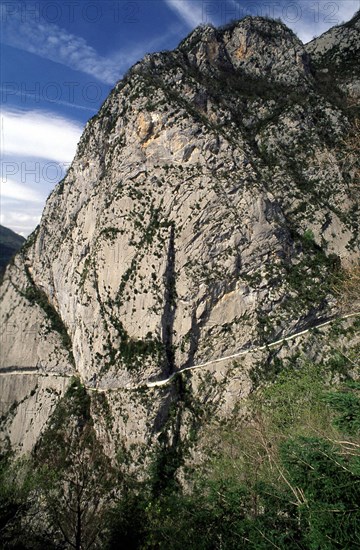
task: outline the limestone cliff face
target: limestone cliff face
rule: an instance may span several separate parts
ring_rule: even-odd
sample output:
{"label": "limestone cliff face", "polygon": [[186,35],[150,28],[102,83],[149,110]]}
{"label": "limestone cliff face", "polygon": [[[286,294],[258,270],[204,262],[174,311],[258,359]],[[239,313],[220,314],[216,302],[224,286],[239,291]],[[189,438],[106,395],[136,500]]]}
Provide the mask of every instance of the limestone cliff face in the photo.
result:
{"label": "limestone cliff face", "polygon": [[[147,443],[163,428],[179,388],[173,386],[143,390],[146,380],[163,378],[183,367],[209,361],[251,346],[272,341],[337,312],[331,292],[331,277],[335,267],[358,259],[358,209],[353,152],[346,142],[354,121],[347,91],[326,90],[311,56],[322,49],[322,38],[306,48],[282,23],[250,17],[222,29],[198,28],[173,51],[145,56],[113,90],[96,116],[88,122],[69,172],[49,196],[40,224],[7,271],[1,290],[1,320],[5,329],[2,340],[2,407],[5,412],[15,398],[18,403],[4,423],[13,445],[30,450],[65,389],[67,378],[75,373],[87,385],[103,391],[110,404],[112,424],[109,436],[96,401],[99,392],[94,391],[94,415],[99,436],[106,440],[109,452],[114,452],[116,437],[128,443]],[[251,372],[259,358],[246,358],[235,380],[226,379],[230,361],[213,370],[216,384],[207,385],[197,373],[190,381],[193,393],[220,406],[232,406],[251,390]],[[31,400],[31,409],[37,417],[23,415]],[[341,28],[346,37],[353,28],[350,23]]]}
{"label": "limestone cliff face", "polygon": [[358,12],[351,21],[343,25],[332,28],[320,37],[313,40],[306,45],[306,49],[323,79],[328,79],[337,84],[347,94],[354,99],[358,99],[360,95],[360,89],[359,66],[358,56],[360,37],[360,13]]}

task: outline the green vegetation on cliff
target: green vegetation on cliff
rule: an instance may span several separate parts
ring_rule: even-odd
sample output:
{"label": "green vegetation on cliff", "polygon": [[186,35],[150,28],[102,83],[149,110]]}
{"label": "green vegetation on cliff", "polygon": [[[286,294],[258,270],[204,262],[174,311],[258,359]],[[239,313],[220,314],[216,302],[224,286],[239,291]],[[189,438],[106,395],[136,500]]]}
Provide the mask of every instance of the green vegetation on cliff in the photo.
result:
{"label": "green vegetation on cliff", "polygon": [[174,483],[179,465],[178,453],[164,454],[160,471],[151,464],[143,481],[134,481],[125,457],[119,452],[117,464],[110,464],[97,441],[90,414],[91,401],[84,387],[75,379],[55,413],[53,419],[31,460],[11,464],[7,455],[2,456],[0,475],[0,507],[3,548],[57,548],[196,549],[278,548],[283,549],[331,549],[358,548],[360,540],[360,383],[344,378],[335,385],[328,385],[329,371],[324,365],[305,363],[301,367],[284,369],[271,385],[254,393],[247,403],[247,415],[213,423],[202,437],[202,460],[195,466],[185,469],[185,483]]}

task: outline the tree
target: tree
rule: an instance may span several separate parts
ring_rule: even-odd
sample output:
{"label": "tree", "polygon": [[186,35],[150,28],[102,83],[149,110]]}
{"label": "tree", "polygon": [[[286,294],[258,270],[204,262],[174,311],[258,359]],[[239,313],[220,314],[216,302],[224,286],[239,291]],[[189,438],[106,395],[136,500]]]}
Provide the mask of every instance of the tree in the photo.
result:
{"label": "tree", "polygon": [[[0,537],[4,545],[11,547],[11,544],[19,541],[21,529],[21,521],[28,509],[28,496],[30,488],[26,481],[26,476],[20,475],[20,464],[11,464],[11,454],[7,452],[0,457]],[[23,464],[24,470],[26,467],[25,462]]]}
{"label": "tree", "polygon": [[108,504],[113,497],[116,484],[115,471],[96,437],[90,413],[90,399],[81,383],[75,379],[64,398],[58,405],[51,422],[36,452],[36,458],[40,474],[39,482],[44,502],[44,509],[48,523],[54,529],[59,540],[65,541],[66,547],[78,550],[87,550],[94,547],[99,547],[101,535],[104,527]]}
{"label": "tree", "polygon": [[282,463],[287,470],[290,481],[303,496],[303,502],[298,511],[299,520],[307,547],[316,549],[327,550],[350,548],[358,548],[360,544],[360,452],[356,456],[343,453],[344,449],[336,443],[319,438],[301,437],[290,439],[281,446]]}

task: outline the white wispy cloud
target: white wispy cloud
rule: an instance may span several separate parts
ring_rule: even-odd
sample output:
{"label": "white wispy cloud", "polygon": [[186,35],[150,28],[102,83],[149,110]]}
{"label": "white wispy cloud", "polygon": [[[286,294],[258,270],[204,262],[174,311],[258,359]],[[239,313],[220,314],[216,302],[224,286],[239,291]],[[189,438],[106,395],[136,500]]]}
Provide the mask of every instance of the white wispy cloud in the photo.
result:
{"label": "white wispy cloud", "polygon": [[29,235],[40,221],[41,213],[38,206],[32,207],[32,203],[28,203],[21,201],[13,202],[12,209],[5,209],[6,201],[2,200],[2,210],[0,216],[0,223],[25,237]]}
{"label": "white wispy cloud", "polygon": [[25,237],[33,230],[40,220],[47,193],[39,184],[32,181],[31,184],[24,184],[3,175],[0,184],[0,204],[1,210],[0,219],[0,223],[5,226],[10,228]]}
{"label": "white wispy cloud", "polygon": [[25,236],[32,231],[39,221],[46,198],[56,182],[62,178],[66,169],[70,165],[76,150],[76,146],[83,128],[72,120],[52,114],[38,111],[4,110],[1,115],[1,151],[2,155],[0,193],[1,203],[1,223]]}
{"label": "white wispy cloud", "polygon": [[9,17],[6,12],[6,6],[0,4],[0,18],[2,22],[2,36],[1,41],[5,44],[34,54],[90,75],[102,82],[113,85],[131,65],[137,61],[146,53],[161,46],[171,37],[178,34],[179,29],[173,25],[164,34],[153,39],[135,43],[125,48],[111,52],[106,57],[101,55],[83,38],[71,33],[56,24],[34,18],[22,19],[20,12],[15,12]]}
{"label": "white wispy cloud", "polygon": [[79,124],[60,116],[56,116],[52,113],[45,113],[37,111],[29,111],[3,110],[1,117],[2,151],[2,155],[15,155],[18,157],[36,157],[66,163],[71,161],[75,153],[77,144],[83,129]]}
{"label": "white wispy cloud", "polygon": [[6,44],[29,52],[91,75],[104,82],[112,85],[119,77],[119,68],[116,61],[99,55],[94,48],[89,45],[86,40],[69,32],[55,24],[33,18],[22,18],[20,12],[14,12],[10,17],[7,13],[7,7],[3,5],[0,8],[0,13],[3,23],[3,29],[2,42]]}
{"label": "white wispy cloud", "polygon": [[198,4],[192,0],[165,0],[165,2],[172,11],[176,13],[178,17],[184,21],[190,28],[193,28],[200,24],[204,22],[203,4]]}
{"label": "white wispy cloud", "polygon": [[43,203],[44,197],[36,190],[27,185],[21,184],[17,182],[11,178],[5,178],[3,177],[1,181],[1,199],[8,199],[18,201],[23,201],[37,203]]}

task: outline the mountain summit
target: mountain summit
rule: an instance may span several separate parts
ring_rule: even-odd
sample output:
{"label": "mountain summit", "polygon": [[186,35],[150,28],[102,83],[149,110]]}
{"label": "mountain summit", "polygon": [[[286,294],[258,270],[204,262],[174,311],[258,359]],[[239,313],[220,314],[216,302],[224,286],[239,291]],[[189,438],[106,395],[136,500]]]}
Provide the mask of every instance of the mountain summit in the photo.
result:
{"label": "mountain summit", "polygon": [[[144,56],[114,88],[96,116],[87,123],[70,170],[48,198],[41,221],[6,272],[1,289],[1,320],[4,327],[0,375],[4,432],[15,450],[31,450],[40,438],[74,375],[82,381],[92,401],[91,412],[98,436],[110,456],[121,443],[127,449],[151,445],[164,433],[184,438],[190,425],[201,426],[201,411],[210,404],[221,416],[238,404],[276,363],[300,352],[296,339],[274,351],[265,346],[338,316],[338,306],[332,290],[339,269],[351,265],[359,259],[358,154],[356,132],[359,98],[359,42],[352,38],[358,31],[358,15],[353,21],[332,30],[306,46],[281,22],[252,16],[218,29],[207,26],[197,28],[173,51]],[[300,350],[309,356],[322,357],[322,344],[309,337]],[[173,376],[178,370],[206,363],[206,367],[180,376]],[[171,377],[171,382],[160,387],[156,384]],[[101,394],[107,407],[99,404]]]}

